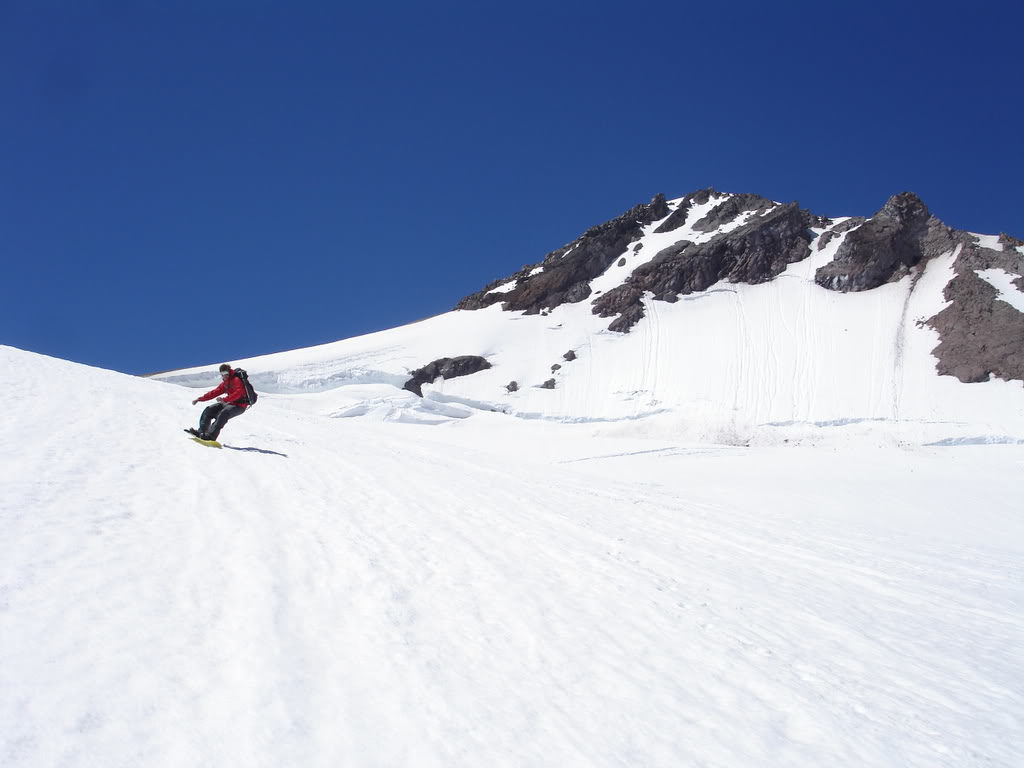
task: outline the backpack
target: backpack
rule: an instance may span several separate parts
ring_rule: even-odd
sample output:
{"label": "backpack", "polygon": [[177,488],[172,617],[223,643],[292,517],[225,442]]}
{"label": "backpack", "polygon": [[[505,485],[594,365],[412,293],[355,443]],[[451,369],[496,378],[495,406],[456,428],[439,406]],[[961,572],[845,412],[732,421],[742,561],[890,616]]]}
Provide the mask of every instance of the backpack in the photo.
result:
{"label": "backpack", "polygon": [[247,373],[244,369],[237,368],[234,372],[241,380],[244,386],[249,406],[251,406],[255,404],[258,398],[258,396],[249,381]]}

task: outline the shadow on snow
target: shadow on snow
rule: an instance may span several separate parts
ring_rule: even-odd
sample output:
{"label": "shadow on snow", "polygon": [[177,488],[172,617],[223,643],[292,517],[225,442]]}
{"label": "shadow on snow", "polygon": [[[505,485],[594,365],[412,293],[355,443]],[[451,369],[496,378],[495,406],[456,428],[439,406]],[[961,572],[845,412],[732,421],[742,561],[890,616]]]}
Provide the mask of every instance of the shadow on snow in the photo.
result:
{"label": "shadow on snow", "polygon": [[265,449],[263,449],[252,447],[238,447],[221,444],[224,449],[246,452],[254,452],[262,454],[278,456],[288,458],[287,454]]}

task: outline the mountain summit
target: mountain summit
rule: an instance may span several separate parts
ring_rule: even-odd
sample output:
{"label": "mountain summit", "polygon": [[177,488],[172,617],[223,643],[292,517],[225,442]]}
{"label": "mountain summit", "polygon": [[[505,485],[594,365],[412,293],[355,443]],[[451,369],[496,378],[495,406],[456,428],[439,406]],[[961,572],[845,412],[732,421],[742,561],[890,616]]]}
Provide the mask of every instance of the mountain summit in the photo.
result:
{"label": "mountain summit", "polygon": [[[814,281],[823,288],[842,292],[867,291],[909,276],[915,283],[931,258],[957,251],[954,267],[958,281],[945,297],[953,303],[942,318],[932,317],[927,322],[940,333],[938,373],[955,375],[963,381],[985,381],[990,376],[1024,381],[1024,314],[1011,308],[978,272],[995,268],[1024,281],[1024,251],[1019,240],[1003,236],[996,242],[949,228],[933,215],[919,198],[909,191],[892,196],[873,217],[832,220],[801,209],[797,203],[779,204],[752,194],[729,195],[707,188],[668,203],[662,195],[582,234],[578,239],[457,303],[456,309],[480,309],[500,301],[506,311],[538,312],[592,298],[591,282],[618,261],[622,280],[591,301],[593,314],[615,318],[607,328],[627,333],[644,315],[644,299],[674,303],[682,297],[704,291],[717,283],[759,284],[777,278],[790,264],[804,260],[837,240],[832,258],[814,271]],[[642,257],[648,235],[676,234],[671,243],[660,237],[657,250]],[[985,340],[981,343],[965,343],[965,336]]]}

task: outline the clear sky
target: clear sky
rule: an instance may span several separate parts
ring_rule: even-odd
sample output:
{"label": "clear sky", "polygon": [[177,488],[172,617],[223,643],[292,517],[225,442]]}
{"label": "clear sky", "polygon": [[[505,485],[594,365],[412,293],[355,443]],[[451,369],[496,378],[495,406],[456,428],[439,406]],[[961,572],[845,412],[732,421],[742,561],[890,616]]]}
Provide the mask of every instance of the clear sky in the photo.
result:
{"label": "clear sky", "polygon": [[871,215],[891,194],[910,189],[951,227],[1024,237],[1021,3],[625,2],[293,2],[0,0],[0,343],[134,374],[216,362],[320,343],[400,325],[448,310],[463,296],[542,257],[586,230],[661,192],[672,198],[706,186],[792,201],[823,215]]}

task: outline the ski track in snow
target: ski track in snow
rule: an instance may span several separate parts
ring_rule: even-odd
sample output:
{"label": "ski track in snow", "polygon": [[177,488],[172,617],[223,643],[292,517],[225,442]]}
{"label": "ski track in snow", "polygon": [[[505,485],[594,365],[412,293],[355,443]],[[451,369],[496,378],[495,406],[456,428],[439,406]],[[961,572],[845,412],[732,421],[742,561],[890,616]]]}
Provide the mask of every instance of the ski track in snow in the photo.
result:
{"label": "ski track in snow", "polygon": [[[335,401],[323,395],[265,395],[253,411],[227,425],[222,451],[195,446],[179,430],[197,418],[192,391],[1,348],[0,384],[8,400],[0,442],[0,765],[7,766],[590,766],[1015,766],[1024,740],[1024,537],[1016,497],[1024,449],[1011,445],[884,449],[854,443],[825,450],[719,447],[599,437],[587,426],[529,423],[484,413],[433,427],[330,417]],[[659,353],[658,310],[644,340],[651,362]],[[752,381],[736,397],[757,397]]]}

